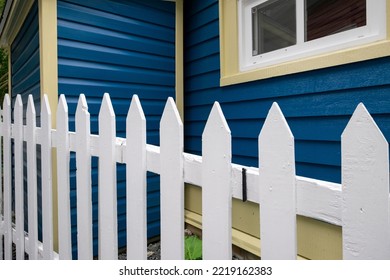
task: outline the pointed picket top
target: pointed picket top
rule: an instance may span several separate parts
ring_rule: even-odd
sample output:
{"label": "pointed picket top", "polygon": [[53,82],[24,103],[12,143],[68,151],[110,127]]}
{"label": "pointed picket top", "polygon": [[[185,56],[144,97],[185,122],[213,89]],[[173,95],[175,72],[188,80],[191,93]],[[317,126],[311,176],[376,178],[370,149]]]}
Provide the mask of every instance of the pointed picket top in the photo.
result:
{"label": "pointed picket top", "polygon": [[16,258],[19,260],[24,259],[24,249],[25,251],[24,242],[24,202],[23,179],[23,106],[21,97],[18,93],[14,106],[14,162],[15,166],[14,170],[15,194],[15,215],[16,225],[15,229],[16,233]]}
{"label": "pointed picket top", "polygon": [[76,121],[75,126],[77,143],[76,152],[76,165],[77,171],[76,175],[77,193],[77,220],[79,221],[78,226],[78,259],[85,260],[89,260],[93,259],[93,244],[92,221],[92,200],[91,177],[91,166],[90,143],[90,114],[88,111],[88,105],[84,94],[80,94],[79,97],[75,115]]}
{"label": "pointed picket top", "polygon": [[171,126],[174,122],[178,128],[179,127],[183,126],[183,124],[174,99],[170,96],[167,100],[163,113],[161,120],[161,126],[167,125]]}
{"label": "pointed picket top", "polygon": [[5,109],[6,108],[11,106],[11,104],[10,98],[9,94],[7,94],[4,96],[3,103],[3,113]]}
{"label": "pointed picket top", "polygon": [[58,200],[58,232],[59,260],[72,260],[71,227],[71,219],[70,215],[71,211],[70,202],[70,191],[69,168],[70,157],[69,150],[69,133],[68,112],[68,108],[65,95],[61,94],[59,98],[56,117],[57,119],[57,174]]}
{"label": "pointed picket top", "polygon": [[111,101],[108,93],[104,93],[103,99],[99,115],[99,173],[98,177],[99,183],[98,191],[99,215],[99,258],[113,260],[118,258],[117,217],[117,188],[115,151],[116,135],[116,131],[115,116]]}
{"label": "pointed picket top", "polygon": [[146,119],[138,97],[137,95],[133,95],[126,121],[126,187],[127,225],[132,225],[127,227],[127,259],[134,260],[147,259],[147,208],[146,153]]}
{"label": "pointed picket top", "polygon": [[390,259],[389,199],[389,159],[388,143],[371,116],[363,104],[359,104],[342,135],[342,167],[343,207],[342,214],[343,236],[343,259]]}
{"label": "pointed picket top", "polygon": [[104,93],[102,102],[99,114],[99,122],[101,117],[102,119],[102,121],[107,117],[111,118],[109,119],[115,118],[115,115],[110,96],[108,93]]}
{"label": "pointed picket top", "polygon": [[208,134],[214,134],[213,130],[214,132],[217,128],[217,131],[221,131],[221,133],[228,134],[230,135],[231,133],[230,129],[225,118],[220,105],[218,102],[215,102],[213,106],[205,126],[205,128],[203,132],[203,135]]}
{"label": "pointed picket top", "polygon": [[43,252],[43,259],[49,260],[53,258],[53,244],[54,240],[53,233],[53,207],[52,184],[52,161],[51,138],[51,111],[47,95],[44,93],[41,109],[41,156],[42,160],[41,164],[42,168],[41,174],[42,180],[42,220]]}
{"label": "pointed picket top", "polygon": [[36,113],[35,106],[34,102],[33,97],[34,96],[30,95],[28,97],[26,116],[27,121],[26,119],[27,125],[28,123],[32,124],[36,124]]}
{"label": "pointed picket top", "polygon": [[297,253],[296,224],[296,206],[294,138],[288,125],[277,103],[273,103],[259,136],[259,181],[261,233],[261,259],[296,259]]}
{"label": "pointed picket top", "polygon": [[59,118],[61,122],[65,124],[65,116],[67,119],[68,115],[68,103],[66,102],[66,98],[64,94],[61,94],[58,100],[57,115],[57,124]]}
{"label": "pointed picket top", "polygon": [[89,115],[88,108],[88,106],[85,95],[80,93],[77,106],[76,111],[76,119],[77,117],[77,116],[82,114],[87,115]]}
{"label": "pointed picket top", "polygon": [[33,97],[32,95],[28,95],[28,99],[26,115],[26,130],[27,154],[27,164],[29,168],[27,168],[27,179],[28,201],[28,218],[29,248],[29,259],[35,260],[38,259],[38,220],[37,183],[37,164],[36,157],[37,159],[36,144],[36,114]]}
{"label": "pointed picket top", "polygon": [[[12,239],[13,241],[12,232],[12,170],[10,164],[5,164],[3,172],[4,202],[4,207],[3,211],[4,217],[4,255],[6,260],[12,260]],[[3,163],[10,163],[12,155],[11,140],[11,104],[9,95],[7,94],[4,99],[3,106],[4,111],[3,112]]]}
{"label": "pointed picket top", "polygon": [[203,157],[202,166],[202,207],[203,241],[202,245],[203,255],[203,259],[231,259],[232,255],[231,241],[232,243],[231,221],[232,193],[230,178],[231,178],[231,133],[221,109],[220,105],[216,101],[212,109],[202,136],[202,153]]}
{"label": "pointed picket top", "polygon": [[356,133],[358,133],[363,137],[370,136],[371,132],[375,134],[370,137],[377,138],[377,140],[387,144],[386,138],[384,136],[363,103],[360,103],[355,110],[347,126],[342,134],[342,139],[349,138],[356,139]]}
{"label": "pointed picket top", "polygon": [[[8,120],[10,123],[11,119],[11,102],[9,94],[7,94],[4,96],[3,103],[3,123],[6,123]],[[7,127],[5,124],[2,129],[7,128]]]}
{"label": "pointed picket top", "polygon": [[146,122],[146,120],[145,115],[140,102],[138,95],[134,94],[132,98],[130,106],[128,111],[127,118],[127,123],[130,124],[132,123],[132,120],[139,120],[142,122]]}
{"label": "pointed picket top", "polygon": [[14,114],[19,116],[21,112],[23,115],[23,104],[22,100],[21,95],[18,94],[16,97],[16,100],[14,106],[14,112],[15,110]]}
{"label": "pointed picket top", "polygon": [[44,122],[44,119],[47,118],[47,122],[51,122],[51,110],[47,94],[44,94],[43,100],[43,104],[41,109],[42,114],[41,119],[42,117],[42,122]]}
{"label": "pointed picket top", "polygon": [[184,191],[183,168],[183,153],[184,147],[183,124],[172,96],[167,100],[160,124],[160,135],[161,157],[160,159],[161,171],[161,258],[175,260],[184,259]]}
{"label": "pointed picket top", "polygon": [[[292,139],[294,138],[292,133],[286,120],[279,106],[276,102],[274,102],[271,107],[267,116],[263,127],[260,133],[259,137],[262,137],[262,135],[270,133],[270,135],[274,135],[276,139],[276,137],[275,133],[279,133],[278,134],[279,137],[283,135]],[[271,131],[272,133],[269,132]]]}

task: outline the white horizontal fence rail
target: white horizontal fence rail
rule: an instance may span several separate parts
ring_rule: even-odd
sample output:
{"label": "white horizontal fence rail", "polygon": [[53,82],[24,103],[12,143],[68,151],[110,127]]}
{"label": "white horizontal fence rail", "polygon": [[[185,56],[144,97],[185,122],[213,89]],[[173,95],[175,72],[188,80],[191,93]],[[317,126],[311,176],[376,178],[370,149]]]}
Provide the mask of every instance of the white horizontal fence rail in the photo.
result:
{"label": "white horizontal fence rail", "polygon": [[[261,259],[295,259],[297,254],[296,225],[296,214],[320,220],[343,227],[343,254],[345,259],[390,259],[390,215],[388,143],[363,105],[359,105],[342,136],[342,185],[303,177],[295,176],[294,139],[279,107],[275,103],[271,108],[259,137],[259,168],[247,167],[231,163],[231,133],[219,104],[215,103],[208,120],[202,138],[202,157],[183,152],[183,126],[172,99],[168,99],[160,126],[160,147],[146,144],[146,121],[138,96],[134,96],[127,116],[126,139],[115,137],[115,117],[109,95],[105,93],[99,116],[99,135],[90,135],[90,118],[85,96],[80,95],[76,113],[76,132],[68,131],[68,111],[65,96],[60,96],[57,114],[57,130],[51,128],[50,111],[47,98],[43,98],[41,127],[36,127],[36,117],[33,99],[29,96],[26,117],[26,125],[21,121],[23,109],[20,96],[16,98],[13,125],[11,121],[11,103],[8,94],[4,100],[0,124],[2,167],[2,178],[0,186],[0,240],[4,240],[4,247],[0,244],[0,259],[12,259],[12,244],[16,244],[16,259],[23,259],[25,251],[31,259],[72,259],[69,183],[69,164],[70,152],[76,152],[76,163],[78,259],[92,259],[92,215],[91,156],[99,157],[99,259],[116,259],[118,251],[117,236],[116,163],[126,163],[127,245],[128,259],[146,259],[146,171],[161,174],[161,238],[163,259],[182,259],[184,255],[184,183],[190,183],[202,187],[203,259],[231,259],[231,198],[242,199],[243,167],[246,171],[247,200],[260,204]],[[51,168],[53,168],[52,148],[56,148],[58,188],[59,252],[53,252],[53,224]],[[38,240],[38,212],[36,150],[37,144],[42,145],[42,198],[44,202],[42,224],[43,241]],[[27,196],[28,208],[26,233],[24,229],[24,193],[21,189],[22,175],[21,169],[23,140],[27,143]],[[12,175],[15,179],[15,198],[12,192]],[[14,143],[14,156],[11,149],[12,138]],[[11,163],[12,155],[15,160],[15,168]],[[12,201],[16,201],[13,215]]]}

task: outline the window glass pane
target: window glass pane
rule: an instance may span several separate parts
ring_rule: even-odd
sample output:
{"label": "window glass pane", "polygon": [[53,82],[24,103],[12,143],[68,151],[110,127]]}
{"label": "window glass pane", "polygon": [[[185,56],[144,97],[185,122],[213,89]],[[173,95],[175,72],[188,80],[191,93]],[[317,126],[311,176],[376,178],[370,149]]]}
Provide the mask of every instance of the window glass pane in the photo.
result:
{"label": "window glass pane", "polygon": [[296,7],[295,0],[271,0],[257,6],[252,9],[252,31],[253,37],[252,44],[253,56],[265,53],[294,45],[296,44]]}
{"label": "window glass pane", "polygon": [[306,0],[306,41],[308,41],[334,34],[366,25],[366,0]]}

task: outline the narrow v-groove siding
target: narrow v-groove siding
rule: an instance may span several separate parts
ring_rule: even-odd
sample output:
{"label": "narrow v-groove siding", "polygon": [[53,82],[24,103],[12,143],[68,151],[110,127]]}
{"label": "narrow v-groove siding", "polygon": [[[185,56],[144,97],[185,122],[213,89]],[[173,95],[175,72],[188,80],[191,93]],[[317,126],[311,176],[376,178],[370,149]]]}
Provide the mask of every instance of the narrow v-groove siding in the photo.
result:
{"label": "narrow v-groove siding", "polygon": [[[58,48],[59,94],[65,94],[69,103],[70,121],[70,129],[74,131],[74,119],[79,93],[85,93],[91,115],[91,133],[98,134],[98,124],[97,119],[103,94],[109,92],[116,116],[117,136],[125,137],[126,117],[133,93],[139,95],[147,120],[147,141],[151,144],[159,145],[159,123],[167,97],[175,95],[175,3],[157,0],[148,1],[134,0],[129,1],[119,0],[91,1],[62,0],[58,2]],[[159,235],[159,177],[148,174],[148,237]],[[118,210],[119,246],[125,246],[126,233],[125,214],[125,165],[118,165]],[[92,165],[93,199],[94,203],[93,216],[94,220],[95,254],[97,253],[97,159],[93,159]],[[76,195],[75,164],[72,159],[71,182],[73,242],[77,243],[75,201]]]}
{"label": "narrow v-groove siding", "polygon": [[390,136],[390,58],[384,58],[279,77],[222,87],[219,86],[220,75],[219,44],[219,20],[217,0],[207,0],[203,1],[185,1],[185,24],[185,151],[201,154],[201,136],[213,103],[219,101],[232,132],[233,162],[253,166],[258,166],[258,155],[257,138],[272,102],[278,102],[287,119],[295,138],[296,152],[296,171],[299,175],[336,182],[341,182],[341,151],[340,140],[341,134],[357,105],[362,101],[372,115],[389,142]]}
{"label": "narrow v-groove siding", "polygon": [[28,95],[32,93],[35,103],[38,117],[40,114],[40,66],[39,41],[38,9],[37,2],[32,7],[19,32],[11,46],[11,83],[12,103],[15,102],[17,94],[21,95],[25,109],[27,105]]}
{"label": "narrow v-groove siding", "polygon": [[[24,124],[26,124],[26,111],[29,94],[33,96],[37,119],[37,126],[40,126],[40,60],[38,7],[37,0],[32,6],[30,11],[11,45],[10,49],[11,65],[10,69],[11,75],[11,99],[13,108],[18,94],[21,95],[24,108]],[[38,219],[39,239],[41,240],[41,161],[40,146],[37,146],[37,156],[38,196]],[[24,189],[25,195],[27,198],[27,159],[26,148],[24,148]],[[27,225],[27,201],[25,201],[25,225]],[[13,183],[15,182],[13,178]]]}

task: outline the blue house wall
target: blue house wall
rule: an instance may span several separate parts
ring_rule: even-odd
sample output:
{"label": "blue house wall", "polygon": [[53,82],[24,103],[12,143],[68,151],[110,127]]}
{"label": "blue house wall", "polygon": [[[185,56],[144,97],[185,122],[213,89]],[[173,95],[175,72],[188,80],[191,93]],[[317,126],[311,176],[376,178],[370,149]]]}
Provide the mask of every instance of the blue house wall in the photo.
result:
{"label": "blue house wall", "polygon": [[[28,99],[28,95],[32,95],[35,107],[37,119],[37,125],[40,126],[40,61],[39,32],[38,5],[36,1],[33,5],[29,14],[22,25],[20,30],[10,48],[10,52],[11,62],[10,66],[11,78],[11,96],[12,108],[13,108],[18,94],[21,95],[24,108],[24,124],[26,124],[26,111]],[[38,219],[39,239],[41,240],[41,182],[40,178],[41,174],[41,159],[40,146],[37,146],[37,172],[38,180],[37,184],[38,196]],[[24,187],[25,197],[27,194],[27,169],[24,168]],[[25,221],[27,226],[27,201],[25,201]],[[27,165],[26,151],[24,148],[24,165]],[[13,185],[15,181],[13,178]]]}
{"label": "blue house wall", "polygon": [[253,166],[258,166],[258,155],[257,138],[272,102],[278,102],[290,126],[295,138],[296,152],[296,171],[298,175],[336,182],[341,182],[341,150],[340,137],[355,108],[360,102],[364,103],[389,142],[390,138],[390,58],[388,57],[340,66],[261,80],[229,86],[220,87],[220,56],[218,0],[206,0],[202,1],[185,1],[184,20],[185,46],[185,148],[187,152],[201,154],[201,136],[209,113],[214,101],[219,101],[232,132],[233,162]]}
{"label": "blue house wall", "polygon": [[10,49],[11,53],[11,87],[12,103],[14,104],[17,94],[21,94],[25,109],[27,105],[28,95],[32,94],[36,107],[37,115],[40,116],[40,63],[39,40],[38,9],[37,1],[35,2],[28,16],[23,24]]}
{"label": "blue house wall", "polygon": [[[170,96],[175,96],[175,3],[162,1],[120,0],[101,1],[83,0],[59,0],[57,12],[58,16],[58,58],[59,94],[65,94],[68,102],[70,118],[70,130],[74,130],[74,119],[79,93],[85,93],[91,116],[91,133],[98,134],[98,115],[103,94],[109,92],[116,116],[117,136],[125,137],[126,117],[133,93],[139,95],[147,120],[147,143],[159,145],[159,123],[166,100]],[[159,187],[159,176],[148,174],[148,238],[159,235],[160,230]],[[125,246],[126,237],[125,172],[125,165],[118,164],[118,208],[119,246]],[[71,157],[71,196],[72,206],[73,244],[77,245],[76,212],[76,180],[75,155]],[[97,255],[97,198],[98,165],[95,157],[92,162],[94,238],[94,250]]]}

